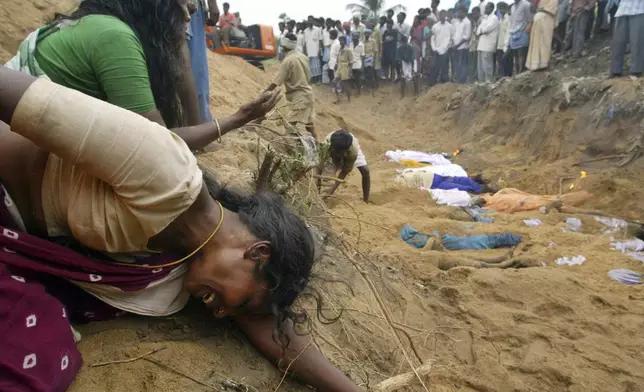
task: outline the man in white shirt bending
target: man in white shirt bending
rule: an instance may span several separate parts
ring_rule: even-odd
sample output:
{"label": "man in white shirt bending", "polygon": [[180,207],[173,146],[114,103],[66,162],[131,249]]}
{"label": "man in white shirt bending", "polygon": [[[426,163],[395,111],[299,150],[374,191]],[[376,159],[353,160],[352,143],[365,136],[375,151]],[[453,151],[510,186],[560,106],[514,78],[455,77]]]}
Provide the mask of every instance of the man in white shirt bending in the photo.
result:
{"label": "man in white shirt bending", "polygon": [[430,78],[430,82],[433,86],[436,82],[444,83],[449,80],[449,68],[448,53],[452,43],[452,25],[446,22],[446,13],[443,9],[439,14],[439,22],[433,26],[432,32],[431,43],[432,50],[436,53],[436,62]]}
{"label": "man in white shirt bending", "polygon": [[463,84],[467,82],[468,70],[469,42],[471,38],[472,30],[471,22],[467,16],[467,10],[464,8],[460,8],[457,13],[457,17],[453,21],[454,36],[453,37],[453,51],[452,51],[454,58],[452,62],[455,66],[455,70],[453,70],[453,79],[458,83],[462,83]]}
{"label": "man in white shirt bending", "polygon": [[478,80],[481,82],[492,82],[494,77],[494,56],[497,46],[499,21],[497,17],[494,13],[495,7],[493,3],[489,2],[486,5],[485,14],[476,32],[479,38],[477,51],[478,63]]}

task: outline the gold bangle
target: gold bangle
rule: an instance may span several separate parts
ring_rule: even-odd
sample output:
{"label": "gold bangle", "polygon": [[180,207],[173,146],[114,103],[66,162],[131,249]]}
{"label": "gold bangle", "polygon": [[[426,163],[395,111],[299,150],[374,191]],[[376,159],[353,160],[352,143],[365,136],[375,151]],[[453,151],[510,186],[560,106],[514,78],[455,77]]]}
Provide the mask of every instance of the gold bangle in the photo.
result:
{"label": "gold bangle", "polygon": [[221,128],[219,122],[215,117],[213,120],[215,123],[217,129],[218,137],[216,141],[221,144],[222,143],[222,139]]}

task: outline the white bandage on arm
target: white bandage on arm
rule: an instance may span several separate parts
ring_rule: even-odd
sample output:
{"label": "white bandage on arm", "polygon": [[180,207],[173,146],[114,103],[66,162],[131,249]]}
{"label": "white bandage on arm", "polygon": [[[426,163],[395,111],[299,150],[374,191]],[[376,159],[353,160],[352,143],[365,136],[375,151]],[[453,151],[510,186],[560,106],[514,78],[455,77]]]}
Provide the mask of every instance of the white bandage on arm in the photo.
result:
{"label": "white bandage on arm", "polygon": [[135,113],[41,79],[31,84],[15,110],[10,129],[51,153],[43,181],[43,207],[50,236],[71,233],[84,244],[93,248],[113,252],[125,252],[145,250],[149,239],[164,229],[193,203],[201,190],[203,181],[196,159],[187,146],[177,135]]}

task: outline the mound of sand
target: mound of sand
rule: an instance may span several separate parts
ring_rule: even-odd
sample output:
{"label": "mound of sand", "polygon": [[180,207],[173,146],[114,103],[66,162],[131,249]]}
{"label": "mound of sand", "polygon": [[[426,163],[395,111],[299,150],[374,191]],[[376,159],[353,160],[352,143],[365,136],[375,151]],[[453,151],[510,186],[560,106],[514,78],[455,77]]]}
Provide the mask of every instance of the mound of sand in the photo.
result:
{"label": "mound of sand", "polygon": [[[317,269],[328,312],[345,309],[340,321],[332,325],[313,324],[314,343],[339,367],[365,388],[427,361],[434,363],[426,382],[431,391],[644,391],[644,337],[644,305],[641,287],[627,287],[609,279],[606,272],[617,267],[644,272],[641,263],[609,248],[612,237],[622,240],[624,233],[603,234],[601,225],[588,216],[556,213],[493,214],[493,224],[472,223],[460,209],[437,206],[425,192],[395,186],[390,179],[399,165],[384,161],[385,150],[408,149],[451,152],[461,148],[462,152],[455,160],[469,170],[531,193],[555,194],[571,185],[595,195],[585,207],[633,219],[643,218],[641,160],[618,169],[610,159],[577,166],[578,162],[627,152],[640,133],[642,86],[631,81],[606,81],[597,78],[575,79],[554,73],[519,77],[494,87],[444,85],[416,98],[398,99],[398,89],[387,85],[373,97],[359,97],[350,104],[332,105],[329,90],[318,88],[318,132],[322,135],[339,128],[347,128],[359,138],[372,171],[372,204],[362,203],[359,175],[353,174],[337,194],[343,200],[330,200],[328,205],[335,217],[322,222],[366,257],[354,256],[361,271],[334,245],[328,245]],[[117,391],[238,390],[228,381],[248,385],[259,391],[274,390],[282,376],[250,346],[242,335],[225,322],[214,322],[197,303],[178,315],[162,319],[131,317],[78,327],[84,336],[80,346],[85,362],[72,391]],[[502,251],[450,252],[412,248],[400,240],[397,233],[406,222],[423,232],[459,235],[510,232],[522,235],[521,256],[537,261],[538,267],[516,270],[457,268],[442,272],[437,266],[472,258],[500,256]],[[212,112],[217,116],[228,115],[260,92],[276,70],[264,73],[236,58],[210,55]],[[256,133],[246,130],[226,136],[222,145],[215,144],[198,159],[222,179],[248,187],[256,167]],[[0,5],[0,59],[7,60],[25,34],[59,5],[63,11],[71,2],[5,0]],[[131,358],[165,346],[164,350],[136,362],[89,368],[92,363]],[[553,264],[558,257],[585,255],[585,265],[570,267]],[[582,220],[582,232],[562,231],[569,216]],[[280,390],[304,391],[309,389],[287,379]],[[528,228],[522,219],[541,218],[542,227]],[[394,333],[382,314],[382,303],[393,321]],[[589,176],[578,180],[582,167]]]}

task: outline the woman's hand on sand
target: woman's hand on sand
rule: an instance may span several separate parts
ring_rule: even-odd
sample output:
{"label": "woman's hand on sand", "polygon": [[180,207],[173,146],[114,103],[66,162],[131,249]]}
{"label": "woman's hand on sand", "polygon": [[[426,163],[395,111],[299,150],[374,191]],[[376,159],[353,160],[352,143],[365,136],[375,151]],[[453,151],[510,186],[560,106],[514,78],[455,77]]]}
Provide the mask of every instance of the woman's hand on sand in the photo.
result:
{"label": "woman's hand on sand", "polygon": [[258,119],[262,119],[266,114],[274,108],[280,97],[281,89],[277,88],[270,89],[272,88],[268,87],[256,98],[252,101],[242,106],[236,114],[244,124],[245,124]]}

